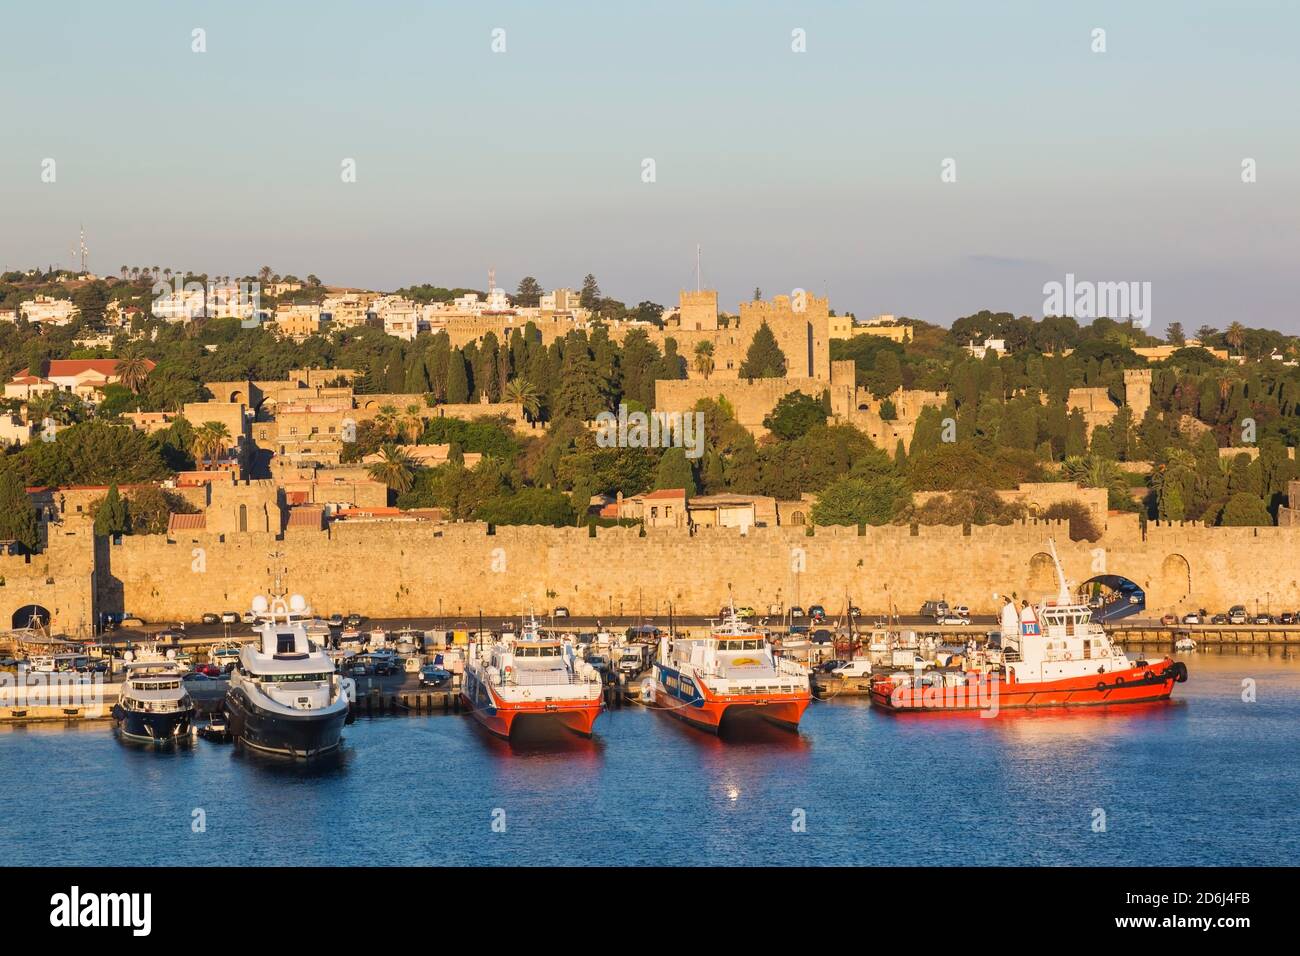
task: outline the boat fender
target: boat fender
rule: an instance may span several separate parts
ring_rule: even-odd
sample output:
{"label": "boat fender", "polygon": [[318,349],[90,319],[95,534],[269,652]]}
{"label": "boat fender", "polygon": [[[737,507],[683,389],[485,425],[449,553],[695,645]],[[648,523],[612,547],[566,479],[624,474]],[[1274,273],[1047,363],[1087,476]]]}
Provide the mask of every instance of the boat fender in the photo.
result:
{"label": "boat fender", "polygon": [[1101,692],[1105,692],[1106,688],[1104,681],[1098,681],[1095,686],[1096,691]]}
{"label": "boat fender", "polygon": [[1154,671],[1148,670],[1144,672],[1144,679],[1148,681],[1153,681],[1155,677]]}

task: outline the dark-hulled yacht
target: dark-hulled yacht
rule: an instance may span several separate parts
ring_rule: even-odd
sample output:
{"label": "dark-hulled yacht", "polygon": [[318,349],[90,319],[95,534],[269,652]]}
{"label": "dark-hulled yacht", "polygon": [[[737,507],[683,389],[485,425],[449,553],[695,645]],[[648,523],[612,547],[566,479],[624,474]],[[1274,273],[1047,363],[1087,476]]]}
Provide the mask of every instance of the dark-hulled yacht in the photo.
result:
{"label": "dark-hulled yacht", "polygon": [[183,676],[172,651],[165,655],[153,649],[146,648],[135,654],[128,651],[124,662],[126,671],[120,696],[111,713],[120,734],[129,739],[160,744],[165,744],[189,739],[195,711],[195,703],[184,688]]}
{"label": "dark-hulled yacht", "polygon": [[311,612],[301,595],[294,595],[287,601],[256,596],[252,604],[259,642],[245,645],[231,674],[225,705],[231,737],[239,744],[261,752],[299,758],[312,758],[332,751],[340,745],[342,727],[350,721],[350,703],[355,697],[355,683],[336,672],[335,664],[323,648],[310,640],[305,626]]}

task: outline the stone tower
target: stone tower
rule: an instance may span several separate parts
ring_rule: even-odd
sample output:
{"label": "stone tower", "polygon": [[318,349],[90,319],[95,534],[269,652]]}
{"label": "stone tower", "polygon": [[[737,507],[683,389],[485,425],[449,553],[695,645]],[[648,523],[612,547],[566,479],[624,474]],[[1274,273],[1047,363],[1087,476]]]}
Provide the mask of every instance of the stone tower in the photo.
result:
{"label": "stone tower", "polygon": [[718,327],[718,295],[716,290],[700,290],[694,291],[680,290],[679,302],[680,325],[683,330],[698,331],[716,331]]}
{"label": "stone tower", "polygon": [[1125,403],[1132,411],[1134,422],[1141,422],[1151,405],[1151,393],[1152,371],[1148,369],[1126,369],[1124,373],[1125,391]]}

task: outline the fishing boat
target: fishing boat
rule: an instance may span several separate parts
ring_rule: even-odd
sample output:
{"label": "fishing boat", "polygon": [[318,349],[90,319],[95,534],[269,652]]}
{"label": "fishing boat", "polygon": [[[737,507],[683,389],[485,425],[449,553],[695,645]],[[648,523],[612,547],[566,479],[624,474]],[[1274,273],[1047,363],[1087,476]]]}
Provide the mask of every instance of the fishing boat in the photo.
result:
{"label": "fishing boat", "polygon": [[196,705],[184,687],[183,674],[171,650],[165,654],[146,648],[137,655],[127,651],[124,660],[126,672],[120,698],[110,711],[119,734],[126,738],[158,744],[173,743],[190,737]]}
{"label": "fishing boat", "polygon": [[231,677],[224,705],[232,738],[239,744],[261,752],[310,759],[339,747],[343,726],[350,721],[350,702],[355,699],[355,683],[337,673],[334,662],[323,648],[308,639],[306,625],[310,612],[302,595],[293,595],[287,603],[280,597],[270,602],[260,595],[251,603],[260,643],[245,645]]}
{"label": "fishing boat", "polygon": [[583,736],[591,736],[594,723],[604,707],[603,683],[597,670],[577,655],[574,643],[544,636],[536,619],[530,614],[517,633],[508,633],[493,641],[485,634],[470,645],[462,686],[462,700],[476,719],[495,735],[508,739],[520,721],[547,721],[559,724]]}
{"label": "fishing boat", "polygon": [[932,713],[979,710],[993,715],[1001,710],[1153,703],[1170,699],[1174,685],[1187,679],[1187,666],[1168,657],[1157,663],[1131,659],[1111,642],[1103,627],[1093,621],[1093,608],[1073,597],[1052,541],[1048,541],[1059,584],[1058,595],[1035,606],[1024,600],[1019,611],[1008,598],[1001,615],[1000,654],[973,653],[957,658],[956,666],[915,668],[876,676],[871,683],[870,698],[872,705],[891,713]]}
{"label": "fishing boat", "polygon": [[707,637],[670,639],[662,637],[655,665],[655,703],[665,711],[693,725],[715,733],[727,722],[754,715],[785,729],[796,730],[812,698],[808,669],[774,653],[771,643],[763,632],[743,620],[732,605],[719,623],[711,627]]}

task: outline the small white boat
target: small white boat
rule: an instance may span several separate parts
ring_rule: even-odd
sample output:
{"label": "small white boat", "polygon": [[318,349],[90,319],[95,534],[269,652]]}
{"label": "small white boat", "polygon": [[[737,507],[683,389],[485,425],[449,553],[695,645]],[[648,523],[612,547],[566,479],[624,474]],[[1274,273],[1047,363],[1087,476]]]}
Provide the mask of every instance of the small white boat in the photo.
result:
{"label": "small white boat", "polygon": [[1174,648],[1178,651],[1190,651],[1195,649],[1197,645],[1196,641],[1189,636],[1183,636],[1175,642]]}

